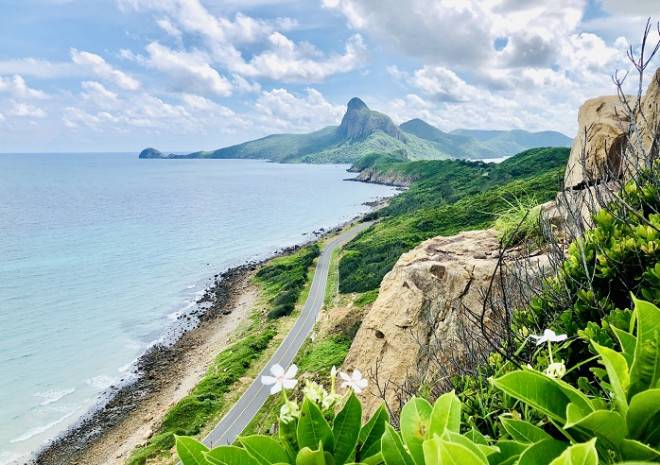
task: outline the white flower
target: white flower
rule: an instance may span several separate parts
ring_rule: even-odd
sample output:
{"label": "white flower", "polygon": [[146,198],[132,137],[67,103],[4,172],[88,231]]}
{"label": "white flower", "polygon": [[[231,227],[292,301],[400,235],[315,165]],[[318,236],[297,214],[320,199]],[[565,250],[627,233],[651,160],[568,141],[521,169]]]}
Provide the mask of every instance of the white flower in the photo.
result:
{"label": "white flower", "polygon": [[303,387],[302,391],[305,397],[311,401],[316,403],[320,403],[327,393],[324,391],[323,387],[312,381],[308,381],[304,387]]}
{"label": "white flower", "polygon": [[547,368],[543,373],[552,378],[561,378],[565,375],[566,371],[566,367],[563,361],[552,363]]}
{"label": "white flower", "polygon": [[333,366],[330,373],[331,377],[331,378],[335,378],[337,374],[337,371],[336,366],[333,365]]}
{"label": "white flower", "polygon": [[262,384],[267,385],[273,385],[270,390],[270,394],[278,394],[283,388],[288,389],[293,389],[296,385],[298,380],[294,379],[298,369],[296,365],[292,364],[286,372],[284,370],[279,364],[271,365],[270,371],[273,376],[262,376],[261,379]]}
{"label": "white flower", "polygon": [[339,375],[344,381],[342,384],[342,387],[347,387],[352,389],[356,393],[361,393],[362,389],[366,388],[368,383],[367,379],[363,379],[361,374],[359,370],[354,369],[351,376],[344,372],[340,372]]}
{"label": "white flower", "polygon": [[297,403],[292,401],[287,401],[281,406],[279,419],[285,423],[289,423],[300,416],[300,409]]}
{"label": "white flower", "polygon": [[549,329],[545,329],[542,336],[531,335],[532,338],[536,339],[536,345],[540,345],[548,341],[553,342],[559,342],[563,341],[567,339],[567,335],[565,334],[558,335],[553,331]]}

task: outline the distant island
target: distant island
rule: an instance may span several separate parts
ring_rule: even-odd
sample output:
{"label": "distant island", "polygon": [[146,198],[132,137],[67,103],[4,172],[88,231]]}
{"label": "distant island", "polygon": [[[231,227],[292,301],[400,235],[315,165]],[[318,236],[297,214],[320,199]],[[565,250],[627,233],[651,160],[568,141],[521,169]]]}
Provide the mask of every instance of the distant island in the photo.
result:
{"label": "distant island", "polygon": [[483,159],[510,156],[532,147],[570,147],[573,139],[554,131],[530,132],[522,130],[476,130],[460,129],[446,133],[420,119],[414,119],[397,126],[389,116],[372,110],[359,98],[352,98],[347,105],[347,109],[339,126],[329,126],[309,134],[273,134],[260,139],[211,151],[200,151],[187,154],[165,154],[155,148],[145,148],[138,157],[144,159],[210,158],[217,159],[264,159],[286,163],[352,163],[369,154],[377,153],[391,156],[404,160],[437,160],[453,158],[474,159]]}

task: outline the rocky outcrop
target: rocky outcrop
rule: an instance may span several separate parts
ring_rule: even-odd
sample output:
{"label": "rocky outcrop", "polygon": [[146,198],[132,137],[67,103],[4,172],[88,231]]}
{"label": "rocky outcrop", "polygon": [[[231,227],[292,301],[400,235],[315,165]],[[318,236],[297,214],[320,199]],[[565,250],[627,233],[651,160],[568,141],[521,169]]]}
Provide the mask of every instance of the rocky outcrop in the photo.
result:
{"label": "rocky outcrop", "polygon": [[400,172],[383,172],[373,168],[367,168],[361,172],[357,177],[353,178],[354,181],[358,181],[379,184],[398,187],[408,187],[415,181],[419,179],[419,175],[406,175]]}
{"label": "rocky outcrop", "polygon": [[356,97],[348,101],[347,110],[337,130],[337,136],[341,139],[362,139],[367,137],[377,131],[381,131],[391,137],[403,142],[407,142],[407,138],[403,132],[393,123],[389,116],[370,110],[363,101]]}
{"label": "rocky outcrop", "polygon": [[630,126],[630,120],[620,101],[618,96],[606,96],[587,100],[581,107],[578,114],[578,133],[573,142],[566,171],[564,185],[565,189],[573,189],[592,184],[597,180],[604,178],[607,173],[613,173],[618,177],[621,167],[621,154]]}
{"label": "rocky outcrop", "polygon": [[[481,330],[469,322],[466,309],[481,311],[483,304],[483,292],[487,288],[496,269],[499,253],[499,243],[495,230],[465,232],[451,237],[438,237],[428,240],[402,256],[382,281],[378,298],[364,319],[344,364],[345,370],[358,369],[371,379],[367,391],[362,394],[365,415],[371,414],[380,403],[379,389],[389,384],[385,397],[389,405],[397,409],[396,386],[402,386],[408,377],[415,377],[429,368],[428,350],[436,352],[434,356],[442,358],[451,355],[451,363],[447,362],[446,367],[450,372],[456,362],[467,361],[465,354],[481,344]],[[442,345],[442,350],[438,350],[438,343]],[[486,324],[491,324],[487,315]],[[465,333],[471,334],[468,341]]]}
{"label": "rocky outcrop", "polygon": [[139,157],[141,159],[152,159],[169,158],[165,154],[158,150],[154,148],[148,147],[150,148],[146,148],[140,152]]}

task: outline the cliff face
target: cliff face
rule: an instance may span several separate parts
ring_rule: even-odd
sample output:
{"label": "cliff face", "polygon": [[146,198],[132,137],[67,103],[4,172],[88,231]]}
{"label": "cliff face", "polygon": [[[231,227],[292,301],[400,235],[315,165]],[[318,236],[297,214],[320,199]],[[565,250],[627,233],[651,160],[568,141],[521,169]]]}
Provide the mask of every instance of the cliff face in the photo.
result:
{"label": "cliff face", "polygon": [[401,173],[394,172],[384,173],[372,168],[368,168],[362,171],[354,180],[359,181],[398,187],[409,187],[412,183],[418,179],[418,175],[412,176],[406,176]]}
{"label": "cliff face", "polygon": [[380,130],[391,137],[403,142],[407,142],[407,138],[403,132],[397,127],[387,115],[370,110],[364,102],[358,98],[352,98],[348,103],[346,112],[337,131],[338,137],[342,139],[362,139],[367,137],[375,132]]}
{"label": "cliff face", "polygon": [[[362,396],[365,415],[371,414],[381,402],[378,388],[390,384],[385,397],[390,407],[397,408],[396,387],[404,384],[407,378],[415,378],[429,368],[429,352],[443,361],[450,355],[454,363],[467,363],[466,354],[484,345],[480,329],[471,323],[465,310],[480,311],[483,304],[483,293],[489,284],[497,265],[499,244],[495,230],[465,232],[451,237],[438,237],[428,240],[402,256],[383,280],[378,298],[364,319],[344,363],[344,369],[358,369],[370,377],[370,384]],[[447,362],[450,373],[454,366]],[[490,319],[487,315],[486,324],[490,325]]]}

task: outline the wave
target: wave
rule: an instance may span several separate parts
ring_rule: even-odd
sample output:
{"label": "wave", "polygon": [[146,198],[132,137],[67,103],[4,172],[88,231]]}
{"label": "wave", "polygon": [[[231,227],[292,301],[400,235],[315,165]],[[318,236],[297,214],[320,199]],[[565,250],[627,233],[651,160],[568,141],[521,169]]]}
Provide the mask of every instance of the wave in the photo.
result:
{"label": "wave", "polygon": [[64,397],[76,391],[76,388],[68,388],[70,389],[56,390],[52,390],[44,392],[39,392],[34,394],[35,397],[45,398],[40,404],[40,406],[45,406],[53,403],[58,401]]}
{"label": "wave", "polygon": [[69,418],[73,415],[78,411],[80,407],[76,407],[76,408],[68,412],[64,415],[58,419],[45,425],[39,426],[31,429],[22,435],[8,441],[13,444],[20,442],[27,441],[33,437],[45,432]]}

